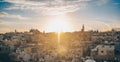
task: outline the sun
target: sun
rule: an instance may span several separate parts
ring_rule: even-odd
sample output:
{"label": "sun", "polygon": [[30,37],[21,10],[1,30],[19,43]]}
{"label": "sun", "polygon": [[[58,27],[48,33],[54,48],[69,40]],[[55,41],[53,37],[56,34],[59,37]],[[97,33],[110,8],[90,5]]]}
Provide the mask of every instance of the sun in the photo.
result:
{"label": "sun", "polygon": [[65,32],[70,32],[71,30],[70,25],[68,21],[65,17],[57,17],[55,18],[50,20],[50,21],[47,26],[47,31],[50,32],[58,32],[56,33]]}

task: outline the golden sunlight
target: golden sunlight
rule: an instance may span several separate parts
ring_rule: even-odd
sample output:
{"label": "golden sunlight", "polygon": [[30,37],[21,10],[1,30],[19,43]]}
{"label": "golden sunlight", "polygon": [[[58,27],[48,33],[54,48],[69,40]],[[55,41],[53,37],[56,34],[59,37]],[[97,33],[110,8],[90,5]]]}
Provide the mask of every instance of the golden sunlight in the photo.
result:
{"label": "golden sunlight", "polygon": [[48,21],[51,21],[49,22],[48,22],[47,26],[46,29],[47,27],[46,31],[49,32],[56,32],[58,35],[58,45],[60,42],[60,38],[61,32],[71,32],[72,30],[67,18],[65,15],[61,15],[59,16],[58,16]]}
{"label": "golden sunlight", "polygon": [[63,47],[64,46],[59,45],[57,51],[59,55],[65,55],[66,52],[67,54],[67,48]]}
{"label": "golden sunlight", "polygon": [[50,32],[55,32],[59,33],[62,32],[71,32],[72,31],[68,22],[66,21],[68,21],[67,18],[63,16],[58,16],[60,17],[57,17],[53,19],[51,19],[47,26],[47,30],[45,31]]}

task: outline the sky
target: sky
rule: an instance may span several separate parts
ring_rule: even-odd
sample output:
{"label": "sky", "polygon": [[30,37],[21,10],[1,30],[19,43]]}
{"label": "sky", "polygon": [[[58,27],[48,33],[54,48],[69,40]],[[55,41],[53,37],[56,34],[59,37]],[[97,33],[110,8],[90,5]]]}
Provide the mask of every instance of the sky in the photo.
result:
{"label": "sky", "polygon": [[[120,28],[120,0],[0,0],[0,33],[9,32],[14,31],[15,29],[18,31],[27,31],[31,29],[37,29],[41,31],[51,32],[53,31],[57,31],[53,29],[62,28],[60,27],[64,28],[61,30],[72,31],[77,31],[81,30],[83,23],[85,27],[86,32],[88,30],[94,30],[105,31],[110,30],[113,28]],[[63,26],[58,26],[58,25],[62,25]],[[64,23],[62,24],[58,24],[60,23]],[[59,21],[60,22],[57,22],[55,21]],[[54,27],[55,26],[57,27]],[[69,28],[71,29],[68,29]]]}

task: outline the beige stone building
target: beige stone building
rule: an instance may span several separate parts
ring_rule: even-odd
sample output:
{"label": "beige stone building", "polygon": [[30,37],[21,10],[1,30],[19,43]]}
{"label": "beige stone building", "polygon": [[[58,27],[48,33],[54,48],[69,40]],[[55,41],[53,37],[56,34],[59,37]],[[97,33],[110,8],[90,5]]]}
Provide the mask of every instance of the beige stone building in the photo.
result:
{"label": "beige stone building", "polygon": [[100,59],[104,59],[102,60],[106,59],[104,60],[114,59],[114,55],[115,57],[114,53],[114,49],[115,49],[114,45],[106,45],[102,44],[104,45],[98,45],[93,49],[91,51],[91,55],[93,58]]}

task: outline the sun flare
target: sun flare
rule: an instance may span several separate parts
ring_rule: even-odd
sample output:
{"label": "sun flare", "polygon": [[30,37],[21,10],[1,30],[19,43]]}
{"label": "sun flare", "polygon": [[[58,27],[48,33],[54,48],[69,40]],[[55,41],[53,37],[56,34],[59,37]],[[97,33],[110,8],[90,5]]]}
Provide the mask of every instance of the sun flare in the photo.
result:
{"label": "sun flare", "polygon": [[50,32],[58,32],[56,33],[65,32],[70,32],[71,30],[70,26],[67,19],[63,17],[57,17],[51,20],[50,21],[48,25],[47,26],[47,31]]}

